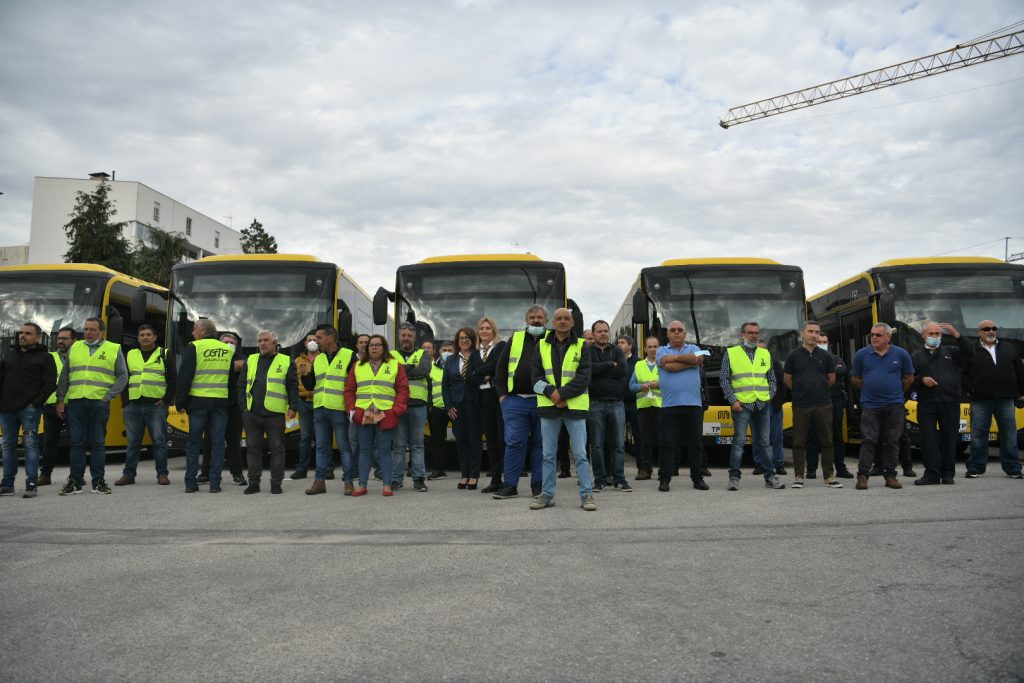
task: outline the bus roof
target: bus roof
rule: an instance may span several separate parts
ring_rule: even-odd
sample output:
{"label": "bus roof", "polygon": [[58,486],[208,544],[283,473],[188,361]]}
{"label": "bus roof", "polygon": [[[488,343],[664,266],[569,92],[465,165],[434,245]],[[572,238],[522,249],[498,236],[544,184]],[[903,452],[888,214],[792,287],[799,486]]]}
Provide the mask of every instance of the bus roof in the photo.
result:
{"label": "bus roof", "polygon": [[138,285],[142,285],[161,290],[166,290],[166,287],[140,279],[102,265],[82,263],[58,263],[56,264],[26,264],[6,266],[0,266],[0,275],[21,272],[51,272],[74,273],[90,273],[112,277],[119,277]]}
{"label": "bus roof", "polygon": [[969,256],[952,257],[946,256],[938,256],[936,257],[904,258],[905,259],[892,259],[881,262],[874,268],[883,268],[903,266],[951,264],[963,264],[980,263],[984,264],[993,263],[1006,263],[999,258],[977,256],[973,257]]}
{"label": "bus roof", "polygon": [[544,260],[534,254],[509,254],[481,254],[447,255],[430,257],[420,261],[421,264],[443,263],[456,262],[472,262],[477,261],[481,262],[502,261],[533,261],[540,262]]}
{"label": "bus roof", "polygon": [[217,255],[205,257],[194,263],[253,261],[293,261],[320,262],[320,259],[315,256],[304,254],[231,254],[229,255]]}
{"label": "bus roof", "polygon": [[713,257],[709,258],[695,258],[671,259],[663,261],[660,266],[709,265],[784,265],[772,259],[749,257]]}

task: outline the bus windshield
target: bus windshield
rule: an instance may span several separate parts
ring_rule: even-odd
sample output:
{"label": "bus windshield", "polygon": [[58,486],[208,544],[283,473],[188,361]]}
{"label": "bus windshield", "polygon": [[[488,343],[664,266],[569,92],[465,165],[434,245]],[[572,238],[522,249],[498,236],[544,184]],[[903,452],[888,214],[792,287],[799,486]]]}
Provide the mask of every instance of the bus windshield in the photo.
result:
{"label": "bus windshield", "polygon": [[773,353],[783,355],[796,346],[797,332],[803,320],[804,290],[802,275],[797,269],[759,272],[750,270],[706,271],[667,267],[646,271],[646,292],[655,304],[655,310],[664,325],[676,319],[682,321],[687,329],[687,341],[706,347],[724,348],[739,343],[739,326],[745,322],[757,322],[761,327],[761,337],[768,342]]}
{"label": "bus windshield", "polygon": [[44,335],[44,342],[55,339],[56,333],[62,326],[71,325],[80,331],[86,318],[100,315],[106,285],[104,278],[90,275],[73,275],[57,272],[19,273],[0,277],[0,342],[6,346],[14,342],[21,325],[26,322],[34,322],[41,327]]}
{"label": "bus windshield", "polygon": [[927,321],[948,322],[969,337],[977,337],[977,324],[983,320],[994,320],[999,328],[999,338],[1006,339],[1024,340],[1024,283],[1021,272],[1001,269],[935,270],[882,272],[878,274],[879,289],[892,297],[897,331],[896,343],[912,351],[922,347],[920,332]]}
{"label": "bus windshield", "polygon": [[452,340],[460,327],[467,326],[475,329],[479,319],[486,316],[496,319],[503,339],[524,327],[526,310],[533,304],[545,307],[550,321],[555,309],[566,305],[564,270],[556,266],[518,265],[500,265],[490,264],[477,266],[458,265],[405,267],[398,272],[397,292],[399,297],[397,311],[399,321],[407,321],[411,312],[424,334],[440,340]]}
{"label": "bus windshield", "polygon": [[242,350],[254,351],[259,331],[266,329],[277,333],[282,349],[301,343],[306,334],[320,324],[332,322],[336,274],[334,266],[291,268],[275,264],[273,275],[269,276],[264,268],[215,267],[177,268],[172,274],[171,347],[179,354],[191,339],[189,323],[203,317],[211,319],[220,331],[234,331],[242,337]]}

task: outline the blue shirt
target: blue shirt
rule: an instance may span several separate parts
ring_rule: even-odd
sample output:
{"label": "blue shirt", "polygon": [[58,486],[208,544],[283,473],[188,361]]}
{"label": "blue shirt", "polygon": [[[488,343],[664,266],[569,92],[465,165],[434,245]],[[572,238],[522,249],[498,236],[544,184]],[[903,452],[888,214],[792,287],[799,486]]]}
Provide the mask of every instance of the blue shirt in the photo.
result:
{"label": "blue shirt", "polygon": [[659,384],[662,395],[662,408],[681,406],[702,406],[700,372],[698,366],[693,366],[679,372],[669,372],[662,367],[662,358],[666,355],[671,355],[693,353],[700,351],[699,347],[693,344],[684,343],[682,349],[678,350],[669,345],[660,347],[656,355],[656,362],[659,368]]}
{"label": "blue shirt", "polygon": [[877,354],[871,346],[860,349],[855,355],[850,373],[851,377],[861,377],[863,381],[861,392],[861,404],[864,409],[881,408],[905,403],[902,381],[904,375],[914,375],[914,369],[909,353],[900,347],[892,345],[884,356]]}

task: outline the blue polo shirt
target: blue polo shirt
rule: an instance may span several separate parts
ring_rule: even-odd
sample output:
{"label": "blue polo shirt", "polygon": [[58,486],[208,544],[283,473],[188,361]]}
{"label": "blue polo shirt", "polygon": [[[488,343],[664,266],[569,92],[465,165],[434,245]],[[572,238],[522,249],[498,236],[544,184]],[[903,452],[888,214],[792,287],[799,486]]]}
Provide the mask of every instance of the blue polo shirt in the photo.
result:
{"label": "blue polo shirt", "polygon": [[700,390],[700,371],[696,366],[677,372],[668,372],[663,369],[661,359],[666,355],[693,353],[700,351],[699,347],[693,344],[684,344],[682,349],[678,350],[668,345],[660,347],[656,355],[656,362],[659,368],[658,380],[662,396],[662,408],[681,406],[702,406]]}
{"label": "blue polo shirt", "polygon": [[870,345],[861,349],[855,354],[850,373],[851,377],[861,377],[863,381],[861,392],[861,404],[863,408],[871,409],[905,404],[905,399],[902,384],[903,375],[914,375],[914,369],[910,356],[906,350],[891,344],[886,355],[878,355]]}

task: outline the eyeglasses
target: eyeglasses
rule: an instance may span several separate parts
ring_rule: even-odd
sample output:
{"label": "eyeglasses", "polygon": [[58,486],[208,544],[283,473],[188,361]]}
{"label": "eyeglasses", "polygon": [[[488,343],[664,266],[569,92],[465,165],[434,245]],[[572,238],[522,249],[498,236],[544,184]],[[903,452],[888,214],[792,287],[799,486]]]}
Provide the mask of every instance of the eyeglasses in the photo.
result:
{"label": "eyeglasses", "polygon": [[998,327],[994,326],[985,326],[987,327],[983,327],[977,328],[980,330],[978,331],[990,332],[988,331],[994,332],[998,331]]}
{"label": "eyeglasses", "polygon": [[471,341],[473,340],[469,337],[461,336],[462,337],[458,337],[458,341]]}
{"label": "eyeglasses", "polygon": [[366,345],[369,347],[383,347],[383,344],[379,342],[375,343],[370,343]]}
{"label": "eyeglasses", "polygon": [[883,337],[890,336],[885,333],[873,333],[873,332],[868,336],[873,337]]}

